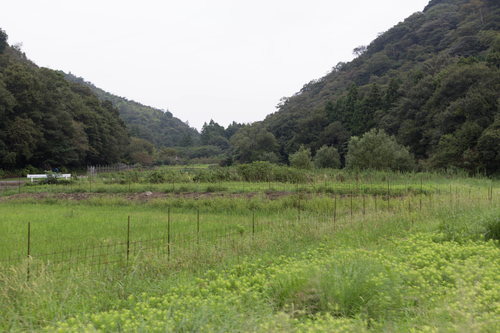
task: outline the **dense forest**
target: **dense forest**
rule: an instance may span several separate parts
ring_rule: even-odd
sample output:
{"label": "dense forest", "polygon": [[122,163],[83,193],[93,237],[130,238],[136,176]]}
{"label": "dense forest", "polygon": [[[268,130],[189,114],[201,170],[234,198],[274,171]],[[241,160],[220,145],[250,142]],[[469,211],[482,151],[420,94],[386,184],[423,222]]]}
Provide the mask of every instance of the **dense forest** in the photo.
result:
{"label": "dense forest", "polygon": [[199,133],[187,124],[174,117],[170,112],[152,108],[108,93],[74,75],[39,67],[27,58],[18,46],[9,46],[7,33],[0,29],[0,169],[32,171],[39,170],[80,168],[96,164],[111,164],[121,162],[146,164],[161,163],[173,161],[179,152],[166,148],[180,145],[193,146],[199,143]]}
{"label": "dense forest", "polygon": [[[280,99],[276,112],[261,121],[250,124],[233,123],[226,128],[211,120],[205,123],[200,133],[173,116],[171,112],[152,108],[108,93],[73,75],[38,67],[17,47],[8,45],[6,33],[0,29],[0,169],[43,168],[58,166],[72,167],[120,162],[139,163],[144,165],[182,163],[218,163],[222,165],[260,161],[287,164],[300,160],[299,155],[314,161],[316,166],[391,168],[396,169],[455,169],[492,174],[500,172],[500,3],[496,0],[432,0],[423,10],[412,15],[377,37],[368,45],[361,45],[353,50],[354,61],[336,64],[327,75],[306,84],[294,95]],[[374,165],[373,161],[378,156],[392,156],[396,161]]]}
{"label": "dense forest", "polygon": [[367,46],[359,46],[352,51],[358,56],[351,62],[337,64],[328,75],[305,84],[301,90],[289,98],[282,98],[277,111],[255,126],[263,128],[274,136],[279,147],[278,156],[283,162],[302,145],[314,152],[324,145],[333,146],[345,157],[348,143],[352,136],[361,136],[373,128],[380,129],[395,137],[398,143],[405,145],[419,162],[420,168],[446,168],[453,167],[475,172],[497,172],[500,167],[500,93],[500,3],[496,0],[432,0],[422,12],[415,13],[386,32],[382,33]]}
{"label": "dense forest", "polygon": [[17,47],[8,46],[6,32],[0,29],[0,169],[30,168],[29,167],[49,169],[57,167],[75,167],[88,164],[118,163],[130,142],[128,131],[116,108],[109,102],[101,102],[86,86],[68,82],[61,73],[45,68],[40,68],[27,59],[26,55]]}
{"label": "dense forest", "polygon": [[181,142],[181,140],[187,132],[195,142],[198,138],[199,134],[196,129],[191,128],[190,126],[174,116],[171,112],[143,105],[143,104],[114,95],[99,88],[90,82],[86,81],[82,77],[77,77],[71,73],[64,74],[66,79],[72,82],[78,83],[86,85],[103,101],[109,100],[120,111],[120,115],[129,129],[131,136],[146,140],[151,143],[156,147],[171,147],[178,146]]}

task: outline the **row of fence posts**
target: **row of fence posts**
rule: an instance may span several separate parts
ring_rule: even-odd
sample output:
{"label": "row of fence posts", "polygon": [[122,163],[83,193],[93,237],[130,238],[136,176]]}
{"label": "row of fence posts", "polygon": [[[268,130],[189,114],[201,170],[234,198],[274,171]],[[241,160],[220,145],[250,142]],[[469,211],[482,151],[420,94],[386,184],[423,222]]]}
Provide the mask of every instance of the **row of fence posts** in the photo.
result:
{"label": "row of fence posts", "polygon": [[[30,269],[31,249],[31,222],[28,222],[27,226],[28,230],[27,237],[27,276],[27,283],[30,279]],[[170,262],[171,248],[171,228],[170,207],[168,207],[167,214],[167,261]],[[127,230],[126,253],[126,261],[127,267],[129,266],[130,252],[130,214],[127,220]],[[200,243],[200,210],[198,207],[197,211],[196,240],[196,244],[199,245]],[[252,239],[256,238],[255,237],[255,211],[256,210],[252,209]],[[300,219],[300,207],[299,209],[299,221]]]}
{"label": "row of fence posts", "polygon": [[[171,230],[170,207],[168,207],[167,216],[167,261],[170,261],[171,247]],[[127,267],[128,267],[130,255],[130,216],[128,216],[127,227],[126,257]],[[31,259],[31,223],[28,221],[27,253],[27,258]],[[337,220],[337,196],[335,193],[333,200],[333,227],[335,231]],[[196,243],[200,244],[200,210],[198,207],[197,212],[197,222],[196,231],[197,229]],[[302,195],[298,195],[297,212],[297,218],[300,223],[301,217],[301,199]],[[353,220],[353,192],[351,189],[350,194],[350,215],[351,223]],[[252,240],[255,236],[255,210],[252,208]],[[487,199],[491,202],[493,198],[493,184],[488,188]],[[391,211],[390,198],[390,186],[388,183],[387,194],[387,209]],[[421,183],[421,191],[419,197],[419,209],[422,210],[422,195],[423,191],[422,182]],[[365,204],[366,196],[362,195],[362,200],[363,204],[362,207],[363,217],[365,214]],[[27,280],[29,283],[30,275],[30,270],[29,261],[28,259],[27,270]],[[374,210],[377,211],[377,196],[373,195],[374,205]],[[453,201],[452,192],[452,187],[450,183],[450,204],[452,205]],[[408,203],[408,211],[411,212],[411,201],[409,198]],[[432,205],[431,195],[429,197],[429,205]],[[469,198],[471,194],[471,189],[469,189]]]}
{"label": "row of fence posts", "polygon": [[[391,183],[389,176],[387,174],[387,196],[389,201],[388,203],[390,207]],[[93,175],[97,174],[97,171],[89,172],[88,178],[89,182],[89,192],[92,192]],[[96,166],[95,170],[105,170],[109,172],[109,170],[119,169],[117,167],[103,166]],[[492,196],[493,187],[493,183],[492,181],[487,194]],[[313,189],[317,192],[319,191],[314,185],[310,178],[307,178]],[[296,192],[300,194],[300,184],[297,178],[296,187],[297,187]],[[355,187],[357,193],[358,191],[358,178],[356,174],[355,181]],[[19,180],[18,185],[18,193],[21,194],[21,185],[23,181]],[[423,187],[423,180],[421,176],[420,181],[420,188],[421,194]],[[436,179],[436,194],[438,191],[439,183],[439,179]],[[172,190],[175,191],[175,179],[172,179]],[[128,192],[132,191],[131,190],[131,182],[129,178],[128,187]],[[133,167],[127,165],[122,168],[128,170]],[[351,197],[353,193],[352,183],[351,186],[350,191]],[[221,190],[221,182],[219,178],[219,190]],[[198,192],[198,182],[196,182],[196,192]],[[327,182],[325,178],[325,188],[327,188]],[[370,187],[372,183],[371,175],[370,176]],[[271,183],[268,178],[269,184],[269,188],[271,188]],[[405,189],[407,188],[407,184],[405,180]],[[243,193],[244,191],[244,181],[243,184]],[[72,189],[72,181],[70,185]],[[450,191],[452,186],[450,183]],[[88,169],[91,170],[90,166]],[[111,185],[111,182],[108,183]]]}

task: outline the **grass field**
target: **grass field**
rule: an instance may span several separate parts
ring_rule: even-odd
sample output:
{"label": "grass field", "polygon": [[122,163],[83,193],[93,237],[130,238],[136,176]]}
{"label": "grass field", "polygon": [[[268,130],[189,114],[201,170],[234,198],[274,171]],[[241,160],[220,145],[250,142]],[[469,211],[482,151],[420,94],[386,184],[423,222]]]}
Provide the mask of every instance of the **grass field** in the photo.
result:
{"label": "grass field", "polygon": [[[0,331],[64,331],[279,332],[495,332],[500,330],[500,249],[500,209],[497,184],[488,179],[433,175],[367,174],[314,174],[304,183],[248,182],[236,181],[147,184],[106,183],[106,177],[98,181],[81,180],[65,185],[24,186],[19,190],[4,190],[0,206]],[[110,252],[95,257],[91,250]],[[94,257],[107,261],[94,265]]]}

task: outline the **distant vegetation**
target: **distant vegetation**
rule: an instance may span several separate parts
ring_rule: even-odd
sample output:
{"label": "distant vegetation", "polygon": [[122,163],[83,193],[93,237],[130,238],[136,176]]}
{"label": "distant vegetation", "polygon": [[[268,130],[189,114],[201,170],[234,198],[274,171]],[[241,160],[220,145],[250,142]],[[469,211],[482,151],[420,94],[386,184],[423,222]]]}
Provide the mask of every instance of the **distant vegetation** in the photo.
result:
{"label": "distant vegetation", "polygon": [[[0,32],[0,170],[31,170],[53,166],[74,168],[80,166],[121,162],[145,165],[204,163],[224,165],[243,164],[259,161],[288,165],[308,151],[303,167],[343,167],[409,170],[451,169],[490,175],[500,172],[500,4],[495,0],[432,0],[422,11],[415,13],[379,36],[368,45],[361,45],[352,51],[357,57],[349,63],[339,63],[325,76],[307,83],[294,95],[280,99],[277,111],[261,121],[250,124],[233,123],[226,128],[213,120],[207,121],[200,132],[178,119],[169,111],[156,109],[108,93],[81,78],[39,67],[28,60],[18,47],[8,45],[6,32]],[[377,166],[367,163],[370,147],[359,149],[359,143],[370,141],[365,136],[375,132],[386,136],[382,149],[398,149],[391,160]],[[356,147],[358,152],[348,152]]]}
{"label": "distant vegetation", "polygon": [[102,101],[111,101],[116,108],[120,111],[120,115],[123,119],[129,130],[132,137],[134,137],[146,140],[156,147],[172,147],[180,145],[182,140],[185,135],[191,136],[193,140],[197,140],[199,136],[198,131],[174,116],[169,110],[162,110],[143,105],[137,102],[129,100],[123,97],[119,97],[103,90],[97,87],[91,83],[70,73],[64,75],[69,81],[88,86]]}

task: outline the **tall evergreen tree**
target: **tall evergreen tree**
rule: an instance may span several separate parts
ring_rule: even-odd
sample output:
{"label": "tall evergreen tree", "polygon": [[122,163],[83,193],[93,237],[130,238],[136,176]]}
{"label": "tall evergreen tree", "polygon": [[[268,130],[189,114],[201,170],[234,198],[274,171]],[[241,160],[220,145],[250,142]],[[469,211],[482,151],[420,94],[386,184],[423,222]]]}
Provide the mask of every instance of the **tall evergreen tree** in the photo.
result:
{"label": "tall evergreen tree", "polygon": [[392,77],[388,87],[383,97],[383,107],[384,111],[388,111],[390,108],[394,106],[399,96],[398,90],[400,86],[400,85],[398,81],[395,77]]}
{"label": "tall evergreen tree", "polygon": [[357,85],[353,82],[351,85],[343,104],[343,111],[342,115],[344,127],[353,133],[353,135],[357,135],[361,134],[363,126],[363,117],[360,100],[359,91]]}
{"label": "tall evergreen tree", "polygon": [[362,131],[363,133],[368,131],[376,125],[374,120],[376,111],[380,110],[382,107],[382,99],[379,87],[377,83],[373,83],[371,87],[370,93],[363,99],[362,107],[363,111],[363,120],[362,124],[363,126]]}
{"label": "tall evergreen tree", "polygon": [[6,32],[0,28],[0,54],[2,54],[8,45],[7,40],[8,40],[8,36]]}

